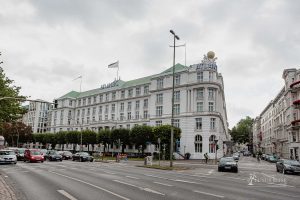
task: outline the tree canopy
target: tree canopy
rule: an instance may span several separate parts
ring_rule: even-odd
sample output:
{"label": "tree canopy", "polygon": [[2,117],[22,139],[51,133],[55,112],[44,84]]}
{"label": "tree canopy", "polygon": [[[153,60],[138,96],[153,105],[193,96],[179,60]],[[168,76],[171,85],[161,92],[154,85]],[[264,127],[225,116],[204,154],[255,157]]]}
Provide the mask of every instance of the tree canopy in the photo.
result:
{"label": "tree canopy", "polygon": [[244,119],[241,119],[237,124],[237,125],[232,128],[230,132],[231,136],[232,136],[232,140],[236,143],[247,143],[251,142],[252,128],[253,122],[254,120],[248,116]]}

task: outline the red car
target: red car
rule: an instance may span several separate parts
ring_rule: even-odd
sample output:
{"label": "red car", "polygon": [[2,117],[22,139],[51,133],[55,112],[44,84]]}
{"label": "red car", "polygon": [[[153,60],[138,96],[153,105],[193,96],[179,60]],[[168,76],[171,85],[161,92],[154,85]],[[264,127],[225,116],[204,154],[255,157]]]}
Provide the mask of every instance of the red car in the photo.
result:
{"label": "red car", "polygon": [[38,149],[26,149],[24,153],[24,162],[28,161],[31,162],[44,162],[44,156],[43,156],[41,151]]}

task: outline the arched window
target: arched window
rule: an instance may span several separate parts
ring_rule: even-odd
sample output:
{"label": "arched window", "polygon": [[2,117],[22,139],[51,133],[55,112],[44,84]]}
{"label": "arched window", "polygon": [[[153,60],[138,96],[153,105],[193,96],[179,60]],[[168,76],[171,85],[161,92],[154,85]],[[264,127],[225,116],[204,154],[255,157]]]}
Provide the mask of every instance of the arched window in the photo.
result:
{"label": "arched window", "polygon": [[209,138],[209,153],[215,153],[215,142],[216,136],[215,135],[211,135]]}
{"label": "arched window", "polygon": [[200,135],[196,135],[195,138],[195,152],[198,153],[202,153],[202,136]]}

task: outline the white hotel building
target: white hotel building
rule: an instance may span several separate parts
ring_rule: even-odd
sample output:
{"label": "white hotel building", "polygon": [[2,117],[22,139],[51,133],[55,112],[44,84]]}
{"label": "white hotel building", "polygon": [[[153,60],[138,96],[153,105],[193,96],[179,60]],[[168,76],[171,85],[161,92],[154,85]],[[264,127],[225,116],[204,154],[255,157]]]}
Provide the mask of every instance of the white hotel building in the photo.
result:
{"label": "white hotel building", "polygon": [[294,69],[284,69],[282,77],[285,82],[284,86],[276,96],[266,107],[262,112],[255,122],[253,127],[260,127],[260,130],[253,130],[253,138],[257,137],[257,140],[253,142],[255,148],[263,151],[264,153],[271,154],[275,153],[276,154],[283,158],[295,159],[299,160],[300,146],[300,70]]}
{"label": "white hotel building", "polygon": [[[99,88],[83,92],[72,91],[57,99],[57,107],[52,110],[51,132],[88,129],[96,131],[103,129],[126,128],[131,128],[136,125],[144,125],[158,126],[164,124],[171,124],[172,79],[172,72],[173,66],[161,73],[129,81],[118,80]],[[180,154],[191,153],[191,159],[200,159],[204,158],[204,153],[208,153],[211,158],[215,158],[215,143],[216,139],[219,147],[216,157],[222,157],[227,150],[225,142],[230,140],[228,128],[223,80],[222,75],[218,73],[213,52],[209,52],[207,56],[205,55],[201,63],[192,65],[189,68],[180,64],[175,64],[174,125],[181,128],[182,132],[180,142]]]}

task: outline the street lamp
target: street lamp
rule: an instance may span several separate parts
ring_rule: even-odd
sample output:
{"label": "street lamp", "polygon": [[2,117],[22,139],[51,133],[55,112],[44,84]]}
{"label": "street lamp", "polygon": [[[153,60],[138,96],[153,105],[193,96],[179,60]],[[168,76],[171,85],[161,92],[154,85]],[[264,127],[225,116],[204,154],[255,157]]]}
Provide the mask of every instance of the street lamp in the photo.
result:
{"label": "street lamp", "polygon": [[174,118],[174,89],[175,81],[174,77],[175,71],[175,52],[176,44],[175,46],[176,40],[176,39],[178,40],[180,39],[175,33],[173,30],[170,30],[170,33],[174,36],[173,53],[173,71],[172,76],[173,74],[172,89],[172,104],[171,109],[172,107],[171,124],[171,133],[170,150],[170,167],[173,167],[173,149],[174,127],[173,128],[174,122],[173,124]]}

